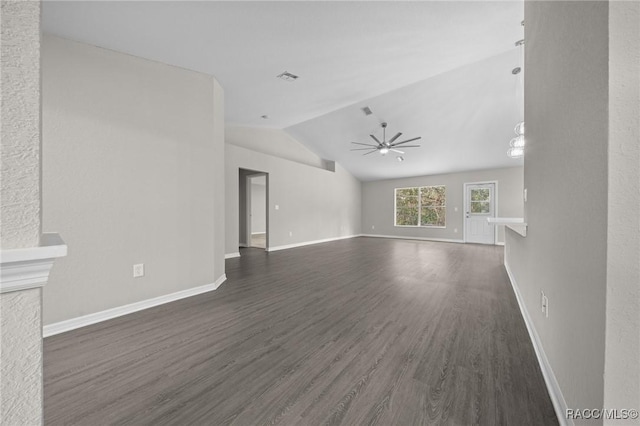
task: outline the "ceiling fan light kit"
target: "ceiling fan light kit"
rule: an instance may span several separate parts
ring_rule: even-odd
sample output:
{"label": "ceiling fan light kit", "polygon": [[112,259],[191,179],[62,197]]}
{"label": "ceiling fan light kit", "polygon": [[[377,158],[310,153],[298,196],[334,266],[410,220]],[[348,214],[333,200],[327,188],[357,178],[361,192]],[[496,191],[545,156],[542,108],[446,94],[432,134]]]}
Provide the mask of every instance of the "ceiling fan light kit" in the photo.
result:
{"label": "ceiling fan light kit", "polygon": [[[386,131],[387,123],[383,122],[381,126],[383,130],[383,136],[382,141],[372,134],[368,135],[375,141],[375,144],[368,144],[356,142],[350,142],[353,144],[366,146],[369,148],[354,148],[350,151],[368,150],[366,151],[370,151],[362,155],[368,155],[375,152],[379,152],[383,156],[387,154],[391,151],[400,154],[405,154],[405,151],[401,151],[396,147],[405,148],[413,148],[420,147],[420,145],[404,145],[404,144],[421,139],[421,137],[417,137],[398,142],[395,141],[403,134],[399,132],[387,142],[386,138]],[[402,161],[405,159],[400,160],[401,156],[397,156],[398,161]]]}

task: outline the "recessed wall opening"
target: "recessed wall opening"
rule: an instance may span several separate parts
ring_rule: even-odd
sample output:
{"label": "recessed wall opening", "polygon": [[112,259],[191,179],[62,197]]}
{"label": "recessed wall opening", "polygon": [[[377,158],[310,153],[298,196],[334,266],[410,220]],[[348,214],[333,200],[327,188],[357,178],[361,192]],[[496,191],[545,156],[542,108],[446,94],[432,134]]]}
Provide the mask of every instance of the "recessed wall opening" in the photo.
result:
{"label": "recessed wall opening", "polygon": [[239,221],[239,247],[249,247],[268,250],[268,173],[259,171],[244,169],[239,169],[239,212],[240,216]]}

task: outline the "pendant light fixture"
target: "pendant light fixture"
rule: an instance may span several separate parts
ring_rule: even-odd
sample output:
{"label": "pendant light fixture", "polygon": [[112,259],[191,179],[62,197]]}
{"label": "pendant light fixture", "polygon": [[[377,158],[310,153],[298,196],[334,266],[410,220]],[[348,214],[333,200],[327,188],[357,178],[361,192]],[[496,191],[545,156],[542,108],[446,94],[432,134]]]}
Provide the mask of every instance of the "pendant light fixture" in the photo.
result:
{"label": "pendant light fixture", "polygon": [[[506,154],[511,158],[517,159],[524,157],[525,140],[524,136],[525,132],[525,124],[523,120],[515,126],[514,131],[516,137],[512,138],[509,144],[509,148]],[[524,52],[524,39],[516,41],[515,45],[520,51],[520,65],[512,70],[513,75],[517,76],[516,89],[516,98],[518,102],[520,99],[519,94],[523,92],[523,82],[524,76],[522,72],[524,64],[523,58]],[[524,117],[523,104],[519,109],[520,115]],[[522,21],[520,25],[524,26],[524,21]]]}
{"label": "pendant light fixture", "polygon": [[524,121],[519,123],[515,126],[514,131],[516,133],[516,137],[512,138],[510,142],[510,147],[506,154],[511,158],[519,158],[523,157],[524,153],[525,142],[524,137],[524,130],[525,128]]}

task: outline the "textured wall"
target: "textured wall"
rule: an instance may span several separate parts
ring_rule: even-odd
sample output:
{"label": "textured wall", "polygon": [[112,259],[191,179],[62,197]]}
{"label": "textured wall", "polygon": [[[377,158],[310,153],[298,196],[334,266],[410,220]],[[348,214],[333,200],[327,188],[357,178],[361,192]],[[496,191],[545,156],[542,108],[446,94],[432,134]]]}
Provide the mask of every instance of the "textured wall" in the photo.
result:
{"label": "textured wall", "polygon": [[38,246],[40,234],[40,32],[40,2],[10,1],[2,0],[1,5],[2,34],[1,55],[1,131],[2,139],[1,162],[1,187],[0,238],[3,249]]}
{"label": "textured wall", "polygon": [[[519,238],[507,247],[509,264],[550,364],[569,408],[601,408],[603,404],[603,377],[604,369],[607,212],[608,67],[608,2],[547,2],[525,1],[525,114],[527,145],[524,170],[524,186],[528,191],[528,201],[525,205],[525,216],[528,226],[526,238]],[[546,319],[540,310],[540,293],[542,289],[549,300],[549,315]]]}
{"label": "textured wall", "polygon": [[5,293],[0,296],[0,315],[2,319],[0,334],[0,423],[4,425],[36,425],[41,423],[42,411],[42,347],[41,306],[41,289],[28,290]]}
{"label": "textured wall", "polygon": [[[640,2],[612,1],[609,7],[609,160],[607,267],[607,285],[605,375],[605,408],[640,408],[640,156]],[[635,424],[640,424],[640,420],[636,420]]]}
{"label": "textured wall", "polygon": [[[310,241],[360,234],[361,198],[361,183],[337,164],[334,172],[269,155],[227,143],[226,150],[226,253],[238,252],[239,236],[239,168],[261,171],[269,173],[268,201],[269,207],[269,247],[301,243]],[[247,137],[260,137],[260,131],[246,133]],[[281,131],[284,139],[291,138]],[[278,210],[274,210],[276,205],[280,206]]]}
{"label": "textured wall", "polygon": [[[2,0],[0,9],[1,29],[1,84],[0,88],[1,104],[0,122],[1,156],[1,204],[0,243],[2,250],[38,246],[40,233],[40,13],[40,2],[10,1]],[[0,423],[8,425],[36,425],[42,422],[42,408],[41,289],[29,290],[0,294]]]}
{"label": "textured wall", "polygon": [[[432,238],[458,240],[463,239],[464,205],[464,195],[463,184],[472,182],[489,181],[498,181],[498,195],[497,216],[506,217],[523,217],[523,211],[523,171],[522,167],[484,170],[456,173],[367,182],[363,183],[363,210],[362,221],[363,233],[404,237]],[[447,190],[446,228],[406,227],[394,227],[394,189],[403,187],[420,186],[424,185],[445,185]],[[504,241],[504,227],[500,226],[498,230],[498,242]]]}
{"label": "textured wall", "polygon": [[[43,225],[46,230],[61,232],[70,248],[69,255],[57,262],[44,291],[44,323],[49,324],[215,282],[224,272],[224,152],[224,138],[222,90],[211,76],[83,44],[45,35],[43,42]],[[132,278],[132,264],[145,263],[145,277]]]}

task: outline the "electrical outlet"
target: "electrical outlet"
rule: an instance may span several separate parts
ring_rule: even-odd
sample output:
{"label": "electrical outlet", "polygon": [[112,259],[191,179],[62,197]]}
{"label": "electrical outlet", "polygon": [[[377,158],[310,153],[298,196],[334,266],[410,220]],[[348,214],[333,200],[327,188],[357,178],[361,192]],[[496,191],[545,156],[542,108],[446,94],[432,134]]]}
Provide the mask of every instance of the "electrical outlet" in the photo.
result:
{"label": "electrical outlet", "polygon": [[134,278],[143,277],[144,275],[144,264],[136,264],[134,265],[133,266],[133,276]]}
{"label": "electrical outlet", "polygon": [[291,238],[293,234],[292,231],[289,231],[289,235]]}
{"label": "electrical outlet", "polygon": [[524,202],[527,202],[527,191],[526,187],[523,191],[523,196]]}
{"label": "electrical outlet", "polygon": [[541,291],[540,298],[540,304],[541,312],[544,313],[544,309],[545,295],[543,291]]}
{"label": "electrical outlet", "polygon": [[375,225],[372,225],[371,228],[372,230],[375,229]]}
{"label": "electrical outlet", "polygon": [[454,228],[454,233],[457,233],[458,231],[458,229],[456,228]]}
{"label": "electrical outlet", "polygon": [[275,205],[275,210],[279,210],[279,205]]}

